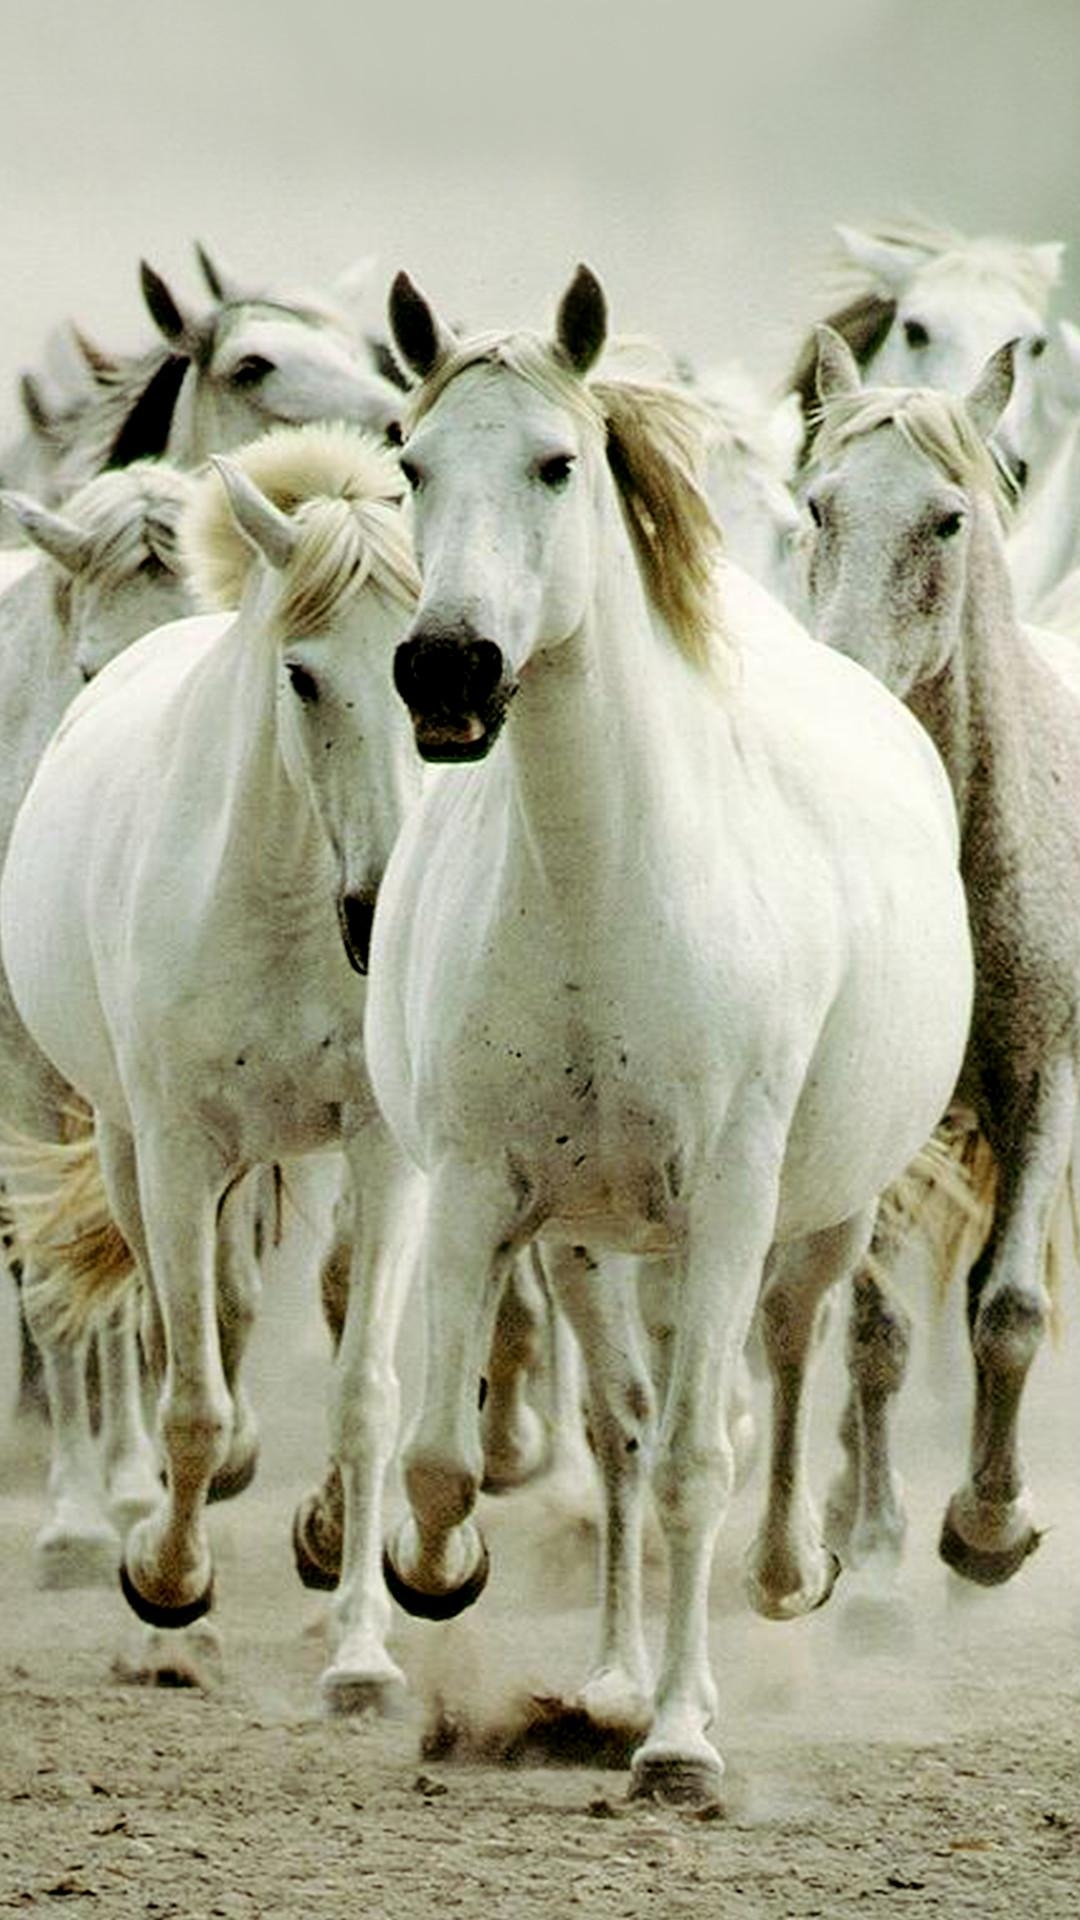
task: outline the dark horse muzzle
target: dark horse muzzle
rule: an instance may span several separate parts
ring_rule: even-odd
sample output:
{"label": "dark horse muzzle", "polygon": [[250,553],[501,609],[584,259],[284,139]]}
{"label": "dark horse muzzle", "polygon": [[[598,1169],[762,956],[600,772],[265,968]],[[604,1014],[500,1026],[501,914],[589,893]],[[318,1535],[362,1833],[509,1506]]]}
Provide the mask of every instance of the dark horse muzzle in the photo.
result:
{"label": "dark horse muzzle", "polygon": [[398,646],[394,662],[394,684],[411,715],[417,749],[423,759],[433,762],[460,762],[484,759],[498,735],[516,684],[508,673],[501,649],[493,642],[467,633],[419,630]]}

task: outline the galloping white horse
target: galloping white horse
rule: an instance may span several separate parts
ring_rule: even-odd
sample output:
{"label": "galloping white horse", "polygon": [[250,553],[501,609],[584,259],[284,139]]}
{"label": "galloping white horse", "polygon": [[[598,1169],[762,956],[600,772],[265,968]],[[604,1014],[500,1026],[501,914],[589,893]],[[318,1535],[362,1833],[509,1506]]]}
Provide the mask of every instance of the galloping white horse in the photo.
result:
{"label": "galloping white horse", "polygon": [[[1056,1213],[1076,1176],[1080,1039],[1080,709],[1074,681],[1054,669],[1046,642],[1033,643],[1017,622],[1004,550],[1000,480],[985,444],[1010,396],[1013,348],[994,355],[966,402],[926,389],[863,389],[855,361],[839,336],[822,328],[820,383],[825,404],[808,504],[815,526],[808,578],[819,638],[873,671],[909,705],[939,747],[956,795],[976,966],[975,1015],[956,1099],[973,1112],[992,1154],[996,1179],[989,1239],[969,1273],[968,1317],[975,1365],[975,1408],[969,1475],[948,1506],[939,1550],[954,1570],[985,1585],[1007,1580],[1039,1543],[1018,1451],[1017,1425],[1025,1379],[1047,1320],[1047,1273],[1071,1239],[1071,1222]],[[867,1368],[873,1372],[873,1336],[868,1326],[863,1337]]]}
{"label": "galloping white horse", "polygon": [[[500,1286],[515,1253],[535,1238],[583,1344],[608,1511],[600,1658],[581,1700],[595,1719],[650,1728],[633,1764],[637,1792],[713,1798],[722,1763],[706,1732],[717,1706],[706,1648],[710,1558],[732,1482],[732,1446],[722,1418],[767,1266],[764,1330],[775,1383],[775,1453],[768,1511],[748,1573],[755,1604],[778,1618],[819,1605],[835,1577],[805,1488],[802,1374],[821,1291],[861,1256],[878,1194],[932,1130],[962,1056],[970,1004],[970,958],[948,783],[924,734],[872,679],[818,646],[749,578],[717,564],[717,530],[690,467],[702,451],[677,391],[587,380],[607,330],[603,292],[583,267],[562,300],[554,341],[520,333],[458,344],[404,275],[395,283],[390,314],[400,352],[421,379],[405,453],[423,586],[416,626],[397,652],[395,675],[426,759],[479,763],[446,771],[409,818],[387,870],[375,926],[366,1036],[373,1085],[399,1139],[430,1176],[423,1264],[427,1354],[420,1414],[403,1459],[411,1513],[386,1550],[391,1589],[412,1611],[447,1616],[478,1596],[487,1555],[471,1516],[482,1473],[476,1394]],[[617,1278],[597,1266],[611,1250],[672,1261],[676,1335],[654,1453],[651,1385]],[[641,1623],[641,1508],[650,1466],[671,1556],[667,1646],[654,1709]]]}
{"label": "galloping white horse", "polygon": [[[178,525],[193,483],[170,467],[140,463],[124,471],[99,476],[74,495],[61,511],[50,510],[21,493],[0,496],[31,541],[24,577],[0,595],[0,705],[5,749],[0,773],[0,851],[6,848],[11,826],[45,744],[71,699],[108,659],[149,628],[189,611],[192,605],[178,554]],[[142,1425],[133,1331],[115,1323],[99,1332],[102,1428],[100,1449],[92,1433],[86,1393],[86,1342],[57,1341],[38,1331],[51,1426],[49,1512],[35,1543],[36,1576],[42,1586],[115,1580],[123,1531],[152,1500],[158,1473]],[[37,1138],[61,1141],[70,1120],[74,1097],[28,1034],[11,999],[5,972],[0,967],[0,1112],[5,1123]],[[24,1274],[27,1301],[33,1299],[36,1261]]]}
{"label": "galloping white horse", "polygon": [[352,1282],[336,1378],[335,1453],[345,1492],[345,1548],[337,1608],[341,1642],[323,1683],[327,1701],[339,1709],[386,1697],[402,1680],[383,1643],[389,1612],[379,1564],[381,1481],[396,1429],[395,1335],[404,1280],[411,1176],[373,1104],[361,1050],[364,985],[375,891],[420,771],[390,678],[394,644],[408,621],[415,579],[395,464],[369,440],[344,428],[279,429],[202,481],[187,540],[203,596],[241,611],[185,621],[150,634],[86,689],[47,750],[14,831],[0,903],[5,960],[19,1009],[41,1047],[94,1107],[102,1169],[113,1214],[152,1285],[165,1346],[160,1421],[169,1481],[162,1506],[128,1536],[122,1580],[131,1606],[149,1622],[180,1627],[209,1608],[213,1578],[203,1510],[207,1489],[228,1448],[233,1415],[217,1330],[215,1262],[219,1213],[250,1168],[341,1145],[349,1161],[354,1198]]}

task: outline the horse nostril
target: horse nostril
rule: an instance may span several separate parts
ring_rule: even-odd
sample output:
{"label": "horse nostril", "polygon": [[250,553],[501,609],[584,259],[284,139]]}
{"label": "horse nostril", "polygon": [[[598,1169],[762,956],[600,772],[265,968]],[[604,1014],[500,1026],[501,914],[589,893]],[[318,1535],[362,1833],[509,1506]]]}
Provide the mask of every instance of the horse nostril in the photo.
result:
{"label": "horse nostril", "polygon": [[342,894],[339,899],[338,908],[340,929],[348,958],[355,971],[363,975],[367,973],[376,900],[376,895],[372,892]]}
{"label": "horse nostril", "polygon": [[503,672],[503,658],[501,650],[494,642],[479,639],[465,648],[468,683],[478,699],[485,699],[493,692],[500,682]]}

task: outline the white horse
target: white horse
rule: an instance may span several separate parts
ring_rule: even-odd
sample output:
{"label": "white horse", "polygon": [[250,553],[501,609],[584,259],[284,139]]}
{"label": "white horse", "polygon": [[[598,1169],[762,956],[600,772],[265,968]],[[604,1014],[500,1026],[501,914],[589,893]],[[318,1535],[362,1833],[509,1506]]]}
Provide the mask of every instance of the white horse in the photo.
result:
{"label": "white horse", "polygon": [[767,587],[795,614],[800,615],[804,598],[802,547],[803,514],[790,486],[799,434],[794,395],[778,408],[769,408],[740,367],[726,366],[705,371],[691,389],[702,398],[707,413],[705,490],[723,533],[725,555]]}
{"label": "white horse", "polygon": [[[822,328],[820,377],[825,409],[808,503],[815,528],[808,576],[818,636],[871,670],[908,704],[941,751],[956,797],[976,965],[975,1013],[956,1100],[972,1111],[993,1162],[989,1237],[968,1275],[968,1317],[975,1368],[975,1411],[968,1478],[949,1501],[939,1550],[955,1571],[985,1585],[1009,1579],[1039,1543],[1016,1437],[1022,1391],[1048,1317],[1048,1278],[1073,1240],[1068,1194],[1076,1175],[1080,1043],[1080,717],[1075,672],[1060,674],[1052,648],[1018,625],[1005,557],[1001,482],[986,445],[1010,396],[1013,347],[1000,348],[965,402],[931,390],[863,389],[856,364],[842,339]],[[874,1348],[893,1340],[888,1328],[875,1337],[872,1320],[861,1333],[867,1375],[854,1381],[856,1399],[874,1391]],[[861,1419],[845,1436],[858,1447]]]}
{"label": "white horse", "polygon": [[229,1445],[232,1415],[216,1315],[218,1215],[250,1168],[340,1146],[349,1162],[355,1207],[351,1288],[336,1378],[335,1449],[346,1500],[344,1564],[338,1596],[339,1646],[322,1685],[332,1707],[383,1700],[402,1680],[383,1643],[390,1610],[379,1572],[381,1483],[396,1431],[395,1337],[404,1282],[412,1176],[373,1105],[362,1054],[364,982],[376,888],[420,772],[391,682],[392,655],[415,595],[411,551],[401,517],[397,466],[368,439],[344,428],[309,428],[272,433],[203,481],[186,542],[204,598],[241,609],[173,625],[148,636],[96,680],[71,710],[43,759],[13,834],[0,905],[5,959],[20,1012],[43,1049],[95,1108],[98,1151],[112,1212],[153,1288],[166,1360],[159,1418],[169,1479],[162,1506],[128,1535],[122,1578],[130,1605],[151,1624],[181,1627],[208,1610],[213,1586],[203,1500]]}
{"label": "white horse", "polygon": [[[144,631],[192,608],[178,553],[178,524],[192,487],[186,476],[169,468],[140,464],[120,473],[98,476],[56,512],[20,493],[0,497],[33,545],[11,558],[23,564],[23,577],[0,595],[0,702],[4,748],[0,780],[0,850],[6,848],[11,826],[43,748],[69,702],[106,661]],[[98,1341],[102,1428],[99,1447],[91,1430],[86,1387],[87,1345],[40,1337],[51,1430],[49,1512],[35,1542],[36,1578],[45,1587],[115,1579],[123,1531],[153,1498],[158,1473],[142,1424],[134,1336],[129,1324],[103,1327]],[[5,974],[0,967],[0,1067],[4,1078],[0,1110],[7,1125],[34,1137],[62,1140],[75,1098],[34,1044],[13,1005]]]}
{"label": "white horse", "polygon": [[[590,1380],[591,1424],[607,1495],[601,1651],[581,1702],[594,1719],[650,1729],[633,1762],[636,1791],[713,1798],[722,1763],[706,1732],[717,1706],[707,1653],[709,1563],[734,1473],[726,1409],[771,1248],[763,1321],[775,1382],[776,1445],[768,1511],[748,1572],[754,1604],[780,1618],[820,1604],[835,1577],[805,1488],[802,1374],[820,1294],[862,1254],[877,1194],[928,1135],[952,1086],[969,1017],[970,960],[948,784],[923,732],[869,677],[813,643],[770,597],[732,566],[717,572],[717,528],[689,468],[701,455],[685,398],[675,390],[586,380],[607,330],[602,289],[583,267],[562,300],[554,342],[523,333],[458,344],[404,275],[395,283],[390,314],[400,353],[421,379],[405,453],[423,586],[418,618],[394,670],[424,757],[480,763],[444,773],[407,822],[387,870],[375,925],[366,1037],[373,1085],[398,1137],[429,1176],[423,1268],[427,1355],[420,1413],[403,1458],[410,1514],[386,1550],[391,1589],[410,1610],[446,1616],[478,1596],[487,1555],[471,1515],[483,1471],[475,1395],[501,1284],[512,1258],[534,1238],[580,1336]],[[611,1251],[671,1261],[675,1335],[657,1441],[651,1384],[618,1277],[597,1265]],[[653,1710],[639,1594],[642,1504],[650,1466],[671,1557],[666,1654]]]}
{"label": "white horse", "polygon": [[[858,277],[849,302],[827,318],[852,349],[862,370],[882,384],[931,387],[966,393],[991,354],[1007,341],[1017,342],[1016,375],[1011,401],[996,430],[995,445],[1019,485],[1043,467],[1055,432],[1046,419],[1044,395],[1049,370],[1047,309],[1061,270],[1062,244],[1054,242],[1030,244],[994,237],[969,238],[922,222],[870,230],[839,226],[836,231],[848,263]],[[812,441],[816,388],[817,345],[812,335],[802,352],[791,383],[802,397]]]}
{"label": "white horse", "polygon": [[257,295],[221,298],[208,313],[196,313],[181,304],[161,276],[144,262],[140,273],[144,298],[164,344],[146,354],[122,361],[100,372],[97,396],[75,417],[73,442],[59,463],[57,483],[67,488],[97,471],[164,454],[181,467],[196,466],[211,454],[240,446],[274,424],[345,420],[392,440],[399,435],[402,391],[376,372],[347,319],[331,305],[308,297]]}

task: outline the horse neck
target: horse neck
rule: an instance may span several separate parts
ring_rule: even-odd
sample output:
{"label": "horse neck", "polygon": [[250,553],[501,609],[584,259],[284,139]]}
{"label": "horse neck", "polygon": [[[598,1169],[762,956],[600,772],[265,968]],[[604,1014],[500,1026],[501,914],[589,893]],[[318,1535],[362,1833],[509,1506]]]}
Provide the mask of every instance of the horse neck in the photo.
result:
{"label": "horse neck", "polygon": [[603,508],[597,586],[577,632],[551,651],[534,657],[523,673],[507,727],[507,764],[512,771],[516,811],[532,861],[543,870],[555,896],[572,915],[581,897],[593,904],[602,897],[604,881],[641,856],[643,838],[661,835],[674,755],[678,753],[676,713],[707,695],[701,686],[687,693],[693,672],[649,603],[630,540],[614,499]]}
{"label": "horse neck", "polygon": [[966,853],[989,826],[995,836],[1019,830],[1024,789],[1024,711],[1027,650],[1017,624],[1013,594],[1001,538],[988,503],[978,499],[973,520],[968,568],[957,639],[943,671],[916,686],[906,702],[931,736],[945,764],[953,788]]}

